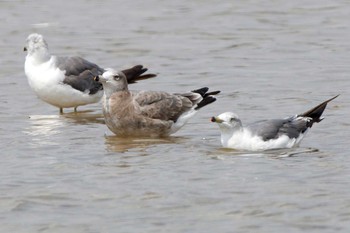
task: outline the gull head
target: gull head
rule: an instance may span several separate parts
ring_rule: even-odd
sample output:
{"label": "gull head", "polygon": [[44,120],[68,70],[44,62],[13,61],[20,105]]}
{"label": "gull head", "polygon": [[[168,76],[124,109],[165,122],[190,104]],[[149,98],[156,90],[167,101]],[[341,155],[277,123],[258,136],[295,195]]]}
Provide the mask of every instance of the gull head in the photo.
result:
{"label": "gull head", "polygon": [[217,116],[213,116],[211,119],[211,122],[214,122],[218,124],[222,132],[223,131],[230,131],[230,132],[241,129],[242,128],[242,124],[240,119],[239,118],[235,113],[230,112],[226,112]]}
{"label": "gull head", "polygon": [[124,73],[120,71],[117,71],[113,69],[107,69],[103,74],[95,77],[94,80],[101,83],[102,84],[105,91],[106,95],[110,95],[115,92],[128,90],[128,86],[126,77]]}
{"label": "gull head", "polygon": [[46,54],[48,50],[48,45],[42,35],[35,33],[33,33],[28,36],[26,40],[26,44],[24,48],[24,51],[27,51],[28,55],[31,55],[37,52],[39,52],[41,51],[45,53]]}

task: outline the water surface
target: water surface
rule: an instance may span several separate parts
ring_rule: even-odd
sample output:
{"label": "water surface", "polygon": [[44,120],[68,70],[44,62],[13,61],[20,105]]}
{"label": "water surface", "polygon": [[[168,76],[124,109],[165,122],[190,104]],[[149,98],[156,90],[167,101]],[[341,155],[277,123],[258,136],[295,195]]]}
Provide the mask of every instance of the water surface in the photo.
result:
{"label": "water surface", "polygon": [[[347,232],[350,227],[350,159],[349,155],[350,127],[348,121],[349,114],[350,6],[346,1],[307,1],[277,2],[272,0],[258,1],[148,1],[80,1],[0,1],[1,38],[0,43],[0,109],[1,178],[0,209],[0,232],[270,232]],[[59,55],[80,55],[104,67],[124,68],[137,64],[143,64],[158,74],[157,78],[133,85],[130,89],[162,90],[170,92],[182,92],[206,86],[222,92],[215,103],[205,108],[174,136],[166,139],[122,139],[114,137],[103,123],[100,104],[80,107],[77,115],[69,108],[64,115],[59,115],[57,109],[39,100],[29,87],[23,69],[25,54],[22,50],[27,36],[35,31],[46,37],[52,53]],[[217,125],[208,122],[210,117],[225,111],[235,111],[246,122],[268,118],[283,117],[302,112],[337,94],[342,94],[328,106],[324,114],[325,120],[313,127],[298,149],[292,150],[279,150],[262,153],[253,153],[221,149]]]}

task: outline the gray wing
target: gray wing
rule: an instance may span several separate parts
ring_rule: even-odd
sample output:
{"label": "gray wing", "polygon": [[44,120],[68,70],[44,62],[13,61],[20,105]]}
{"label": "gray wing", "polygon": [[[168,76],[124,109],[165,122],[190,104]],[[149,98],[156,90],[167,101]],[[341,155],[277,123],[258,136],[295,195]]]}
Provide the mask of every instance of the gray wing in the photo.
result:
{"label": "gray wing", "polygon": [[103,73],[105,71],[95,64],[88,61],[80,57],[57,57],[56,64],[59,69],[65,72],[65,78],[62,83],[72,86],[73,88],[83,92],[89,91],[89,94],[94,94],[101,90],[102,90],[102,84],[94,80],[94,77]]}
{"label": "gray wing", "polygon": [[83,92],[88,91],[90,95],[96,94],[98,92],[103,89],[102,84],[95,81],[94,78],[95,77],[94,73],[89,70],[85,70],[85,71],[79,74],[78,76],[74,75],[66,76],[64,80],[63,81],[64,84],[68,84],[69,85],[75,89],[80,91]]}
{"label": "gray wing", "polygon": [[[84,59],[80,57],[74,56],[76,57],[56,57],[56,64],[59,69],[65,71],[66,78],[64,79],[63,83],[67,84],[78,90],[84,92],[88,90],[90,94],[94,94],[100,90],[102,90],[102,84],[93,80],[95,76],[101,75],[105,70],[97,65]],[[122,71],[126,76],[129,84],[138,82],[137,81],[155,77],[155,74],[143,74],[148,70],[141,65],[138,65],[131,68]]]}
{"label": "gray wing", "polygon": [[97,65],[84,59],[80,57],[57,57],[56,64],[58,68],[66,72],[66,76],[78,76],[82,73],[88,70],[94,74],[95,76],[100,75],[104,72],[104,69],[103,69]]}
{"label": "gray wing", "polygon": [[287,135],[290,138],[297,138],[300,134],[305,132],[311,125],[311,118],[294,116],[288,118],[282,119],[278,119],[259,121],[249,125],[247,127],[253,134],[261,137],[265,141],[272,139],[275,139],[283,135]]}
{"label": "gray wing", "polygon": [[176,122],[180,115],[189,110],[194,106],[190,99],[180,95],[170,94],[165,92],[147,91],[136,92],[138,93],[133,92],[134,97],[134,101],[139,104],[139,109],[142,115],[155,119],[166,120],[171,120]]}

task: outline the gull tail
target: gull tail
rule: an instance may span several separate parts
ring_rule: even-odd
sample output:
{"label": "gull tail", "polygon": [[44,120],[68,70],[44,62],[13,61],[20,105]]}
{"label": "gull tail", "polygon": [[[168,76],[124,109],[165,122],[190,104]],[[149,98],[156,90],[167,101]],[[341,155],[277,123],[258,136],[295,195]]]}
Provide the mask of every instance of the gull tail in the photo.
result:
{"label": "gull tail", "polygon": [[328,100],[327,100],[313,108],[306,112],[302,114],[300,114],[297,116],[303,117],[307,117],[312,118],[312,123],[317,122],[317,123],[323,120],[323,118],[321,117],[328,103],[329,102],[338,97],[340,95],[336,95],[336,96]]}
{"label": "gull tail", "polygon": [[122,71],[125,75],[127,78],[129,84],[135,83],[138,81],[147,79],[152,78],[158,76],[155,74],[144,74],[148,69],[143,67],[142,65],[137,65],[133,67]]}
{"label": "gull tail", "polygon": [[195,110],[198,110],[203,107],[216,101],[216,98],[212,96],[220,93],[220,91],[215,91],[209,92],[208,93],[209,89],[208,87],[204,87],[196,90],[191,91],[194,93],[200,94],[201,95],[203,99],[199,102],[195,108]]}

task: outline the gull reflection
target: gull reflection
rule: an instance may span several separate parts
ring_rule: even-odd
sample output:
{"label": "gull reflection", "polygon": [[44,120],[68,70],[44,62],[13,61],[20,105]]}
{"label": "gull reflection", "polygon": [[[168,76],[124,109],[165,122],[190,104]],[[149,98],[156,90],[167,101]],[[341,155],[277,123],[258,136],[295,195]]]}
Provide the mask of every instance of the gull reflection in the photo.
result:
{"label": "gull reflection", "polygon": [[95,112],[91,110],[87,110],[85,111],[73,112],[65,113],[59,116],[63,117],[61,118],[66,118],[74,121],[74,123],[85,124],[94,123],[105,124],[104,117],[102,113],[93,113]]}
{"label": "gull reflection", "polygon": [[58,145],[58,142],[51,140],[53,136],[59,133],[60,133],[60,128],[64,127],[66,123],[66,122],[61,120],[60,116],[56,115],[33,115],[29,117],[29,121],[30,125],[24,132],[24,133],[29,135],[31,139],[31,140],[30,144],[35,147],[45,146],[49,145],[53,146],[54,145]]}
{"label": "gull reflection", "polygon": [[25,134],[29,135],[31,140],[29,143],[34,147],[50,146],[54,146],[59,145],[62,141],[53,139],[54,136],[66,131],[74,124],[96,124],[94,123],[104,124],[104,119],[102,113],[94,113],[91,111],[83,111],[81,112],[67,113],[60,115],[33,115],[29,116],[29,126],[24,131]]}
{"label": "gull reflection", "polygon": [[302,154],[306,154],[319,152],[319,150],[315,148],[304,148],[296,147],[298,148],[280,149],[274,149],[258,152],[260,151],[247,151],[228,148],[219,148],[215,151],[214,151],[209,154],[212,158],[219,159],[225,159],[225,156],[231,156],[252,157],[264,157],[278,159],[287,158],[295,156]]}
{"label": "gull reflection", "polygon": [[106,147],[108,151],[117,152],[127,152],[127,151],[135,149],[142,152],[145,152],[147,148],[148,148],[155,145],[170,144],[180,143],[187,139],[183,137],[176,137],[154,138],[146,138],[124,137],[120,137],[116,136],[112,135],[114,136],[107,136],[105,137],[105,141]]}

